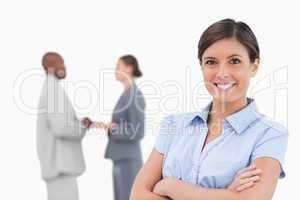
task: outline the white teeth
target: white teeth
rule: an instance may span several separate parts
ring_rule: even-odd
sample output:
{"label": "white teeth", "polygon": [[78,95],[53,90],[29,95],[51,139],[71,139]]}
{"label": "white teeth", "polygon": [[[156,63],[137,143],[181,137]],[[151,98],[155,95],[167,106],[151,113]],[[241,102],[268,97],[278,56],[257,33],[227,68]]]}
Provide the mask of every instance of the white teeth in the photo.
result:
{"label": "white teeth", "polygon": [[232,87],[233,87],[234,83],[230,83],[232,84],[216,84],[219,89],[223,90],[227,90]]}

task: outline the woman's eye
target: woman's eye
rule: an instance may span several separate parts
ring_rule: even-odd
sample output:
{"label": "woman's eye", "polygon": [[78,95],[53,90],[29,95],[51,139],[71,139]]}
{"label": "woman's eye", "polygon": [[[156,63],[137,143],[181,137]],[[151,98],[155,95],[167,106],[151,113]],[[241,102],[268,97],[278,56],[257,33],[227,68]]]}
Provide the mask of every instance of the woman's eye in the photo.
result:
{"label": "woman's eye", "polygon": [[234,58],[230,60],[229,63],[232,64],[240,64],[241,63],[240,59]]}
{"label": "woman's eye", "polygon": [[217,63],[213,60],[208,60],[204,63],[207,65],[213,65]]}

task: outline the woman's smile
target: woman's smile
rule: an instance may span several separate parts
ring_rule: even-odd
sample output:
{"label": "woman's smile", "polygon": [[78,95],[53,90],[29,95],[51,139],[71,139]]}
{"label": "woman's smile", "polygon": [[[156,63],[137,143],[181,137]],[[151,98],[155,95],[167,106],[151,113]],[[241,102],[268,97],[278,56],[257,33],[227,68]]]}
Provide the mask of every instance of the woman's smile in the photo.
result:
{"label": "woman's smile", "polygon": [[226,91],[225,92],[230,90],[232,89],[237,85],[236,82],[226,83],[215,83],[214,81],[213,85],[214,83],[214,86],[218,88],[218,90],[222,91],[222,92]]}

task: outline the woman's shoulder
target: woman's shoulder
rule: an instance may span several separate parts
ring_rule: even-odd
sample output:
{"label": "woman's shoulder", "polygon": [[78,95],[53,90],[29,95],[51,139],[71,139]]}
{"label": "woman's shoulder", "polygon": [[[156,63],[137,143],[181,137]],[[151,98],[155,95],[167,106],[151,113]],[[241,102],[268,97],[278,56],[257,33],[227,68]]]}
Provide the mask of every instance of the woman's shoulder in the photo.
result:
{"label": "woman's shoulder", "polygon": [[283,125],[283,124],[267,115],[262,115],[262,116],[260,120],[266,128],[266,129],[270,130],[267,132],[272,132],[278,134],[283,135],[287,134],[288,136],[288,131],[287,127]]}
{"label": "woman's shoulder", "polygon": [[166,116],[162,118],[161,123],[169,124],[169,125],[173,124],[178,126],[179,125],[183,123],[192,116],[196,114],[193,112],[183,112],[181,113],[175,113],[167,115]]}
{"label": "woman's shoulder", "polygon": [[141,90],[134,84],[132,87],[124,91],[122,95],[123,96],[126,98],[139,99],[144,99],[144,96]]}
{"label": "woman's shoulder", "polygon": [[160,152],[160,153],[165,154],[169,151],[170,147],[171,146],[182,140],[185,137],[180,137],[181,135],[182,129],[181,129],[185,118],[191,114],[189,113],[175,113],[167,115],[166,116],[162,118],[160,123],[159,128],[154,147]]}
{"label": "woman's shoulder", "polygon": [[168,132],[170,132],[175,135],[179,132],[183,132],[182,131],[187,123],[192,117],[196,115],[196,113],[194,112],[181,112],[179,113],[175,113],[167,115],[162,118],[160,122],[160,127],[164,129],[167,129]]}

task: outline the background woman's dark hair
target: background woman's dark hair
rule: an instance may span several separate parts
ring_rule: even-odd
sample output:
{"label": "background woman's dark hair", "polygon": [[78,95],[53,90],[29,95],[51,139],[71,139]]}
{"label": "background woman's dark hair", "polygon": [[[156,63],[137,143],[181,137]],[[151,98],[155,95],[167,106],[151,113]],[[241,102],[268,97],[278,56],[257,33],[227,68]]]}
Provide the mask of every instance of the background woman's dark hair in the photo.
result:
{"label": "background woman's dark hair", "polygon": [[119,58],[126,64],[127,65],[128,65],[132,66],[133,70],[133,76],[136,77],[140,77],[142,76],[142,72],[140,71],[138,62],[136,58],[132,55],[125,55]]}
{"label": "background woman's dark hair", "polygon": [[259,48],[257,40],[254,34],[250,28],[246,23],[242,22],[237,22],[232,19],[224,19],[222,20],[217,22],[208,27],[203,33],[200,39],[198,46],[198,57],[200,61],[201,64],[202,62],[202,58],[203,54],[207,48],[216,42],[222,39],[234,37],[235,38],[242,44],[244,45],[248,52],[250,59],[252,63],[254,62],[256,58],[259,58]]}

